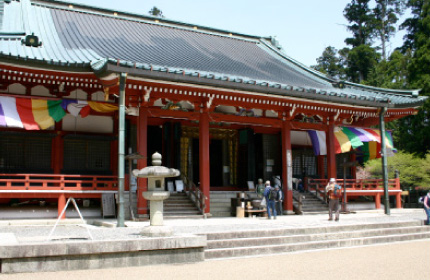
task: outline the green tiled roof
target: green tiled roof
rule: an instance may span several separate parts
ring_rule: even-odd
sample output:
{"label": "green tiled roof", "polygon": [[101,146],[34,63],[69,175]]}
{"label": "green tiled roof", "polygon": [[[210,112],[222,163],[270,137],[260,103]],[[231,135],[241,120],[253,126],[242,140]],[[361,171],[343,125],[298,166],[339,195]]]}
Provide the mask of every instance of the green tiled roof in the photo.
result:
{"label": "green tiled roof", "polygon": [[[81,71],[93,71],[92,65],[103,64],[116,71],[126,71],[132,75],[189,83],[222,87],[230,89],[238,89],[353,105],[376,107],[391,107],[408,108],[422,105],[426,97],[418,97],[418,91],[400,91],[367,87],[346,82],[346,87],[339,88],[336,81],[295,61],[282,52],[271,38],[232,33],[222,30],[173,21],[75,4],[49,0],[22,0],[3,3],[4,11],[0,16],[3,20],[3,27],[0,33],[0,61],[30,64],[37,63],[52,67]],[[28,47],[22,44],[23,32],[27,35],[34,33],[42,42],[42,47]]]}

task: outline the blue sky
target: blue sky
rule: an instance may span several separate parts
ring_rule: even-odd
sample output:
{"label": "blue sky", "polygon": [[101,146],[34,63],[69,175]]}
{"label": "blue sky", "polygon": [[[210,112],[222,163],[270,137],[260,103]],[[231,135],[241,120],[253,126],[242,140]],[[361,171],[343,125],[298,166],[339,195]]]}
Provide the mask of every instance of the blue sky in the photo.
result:
{"label": "blue sky", "polygon": [[[290,57],[308,66],[316,64],[316,60],[327,46],[333,46],[338,49],[345,47],[344,39],[350,36],[346,28],[347,22],[343,15],[343,10],[351,0],[210,0],[123,0],[119,1],[85,0],[71,0],[71,2],[80,3],[93,6],[148,15],[149,10],[155,6],[161,10],[166,18],[179,21],[253,35],[262,36],[275,36]],[[393,40],[392,49],[402,44],[402,33]]]}

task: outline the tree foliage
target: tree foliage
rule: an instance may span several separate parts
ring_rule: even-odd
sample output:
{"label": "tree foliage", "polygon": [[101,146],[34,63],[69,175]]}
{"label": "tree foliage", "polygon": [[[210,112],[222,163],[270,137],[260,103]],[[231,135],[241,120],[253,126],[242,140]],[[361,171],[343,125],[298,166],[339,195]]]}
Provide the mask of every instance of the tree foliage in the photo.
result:
{"label": "tree foliage", "polygon": [[353,48],[348,53],[346,64],[347,65],[346,72],[348,76],[350,81],[358,83],[364,82],[368,79],[370,74],[374,69],[379,62],[380,56],[376,51],[376,50],[368,45],[363,44]]}
{"label": "tree foliage", "polygon": [[[408,46],[413,54],[410,62],[408,66],[408,87],[421,89],[420,95],[430,96],[430,4],[430,0],[425,0],[421,1],[415,0],[410,0],[407,5],[412,8],[413,17],[407,20],[403,25],[408,31],[405,42],[404,49]],[[423,157],[430,151],[430,102],[428,99],[417,115],[404,118],[399,121],[399,127],[398,136],[400,140],[400,147],[405,150]]]}
{"label": "tree foliage", "polygon": [[150,16],[151,15],[157,17],[164,18],[164,16],[161,10],[159,9],[155,6],[149,11]]}
{"label": "tree foliage", "polygon": [[331,46],[328,46],[323,52],[321,56],[317,59],[317,65],[313,66],[312,67],[312,68],[330,76],[331,77],[340,79],[344,77],[344,69],[342,66],[342,58],[338,55],[338,50]]}
{"label": "tree foliage", "polygon": [[376,4],[372,11],[372,18],[373,24],[372,24],[374,31],[374,35],[381,43],[380,49],[383,60],[387,60],[387,45],[391,38],[397,30],[396,25],[399,19],[399,17],[403,12],[405,5],[405,0],[375,0]]}
{"label": "tree foliage", "polygon": [[345,39],[345,43],[353,47],[357,47],[361,45],[370,45],[372,41],[373,35],[373,24],[371,12],[369,5],[370,0],[352,0],[346,7],[344,10],[344,17],[351,23],[347,27],[349,31],[351,31],[353,37],[347,38]]}
{"label": "tree foliage", "polygon": [[[430,189],[430,153],[424,158],[416,157],[408,153],[400,152],[392,157],[388,157],[387,164],[390,178],[394,178],[396,169],[399,173],[400,180],[403,189],[418,186]],[[364,168],[367,175],[368,173],[370,178],[382,179],[382,168],[381,159],[374,159],[366,163]]]}

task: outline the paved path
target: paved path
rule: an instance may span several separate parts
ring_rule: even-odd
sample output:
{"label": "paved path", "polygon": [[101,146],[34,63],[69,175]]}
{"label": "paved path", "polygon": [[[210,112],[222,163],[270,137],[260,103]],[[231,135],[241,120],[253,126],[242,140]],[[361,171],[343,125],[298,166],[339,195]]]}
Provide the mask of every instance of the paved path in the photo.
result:
{"label": "paved path", "polygon": [[[369,223],[382,223],[424,220],[426,216],[422,209],[392,209],[390,216],[385,215],[382,211],[358,212],[355,214],[341,215],[340,222],[327,221],[328,214],[308,215],[297,215],[279,216],[277,220],[270,220],[263,218],[217,218],[199,219],[165,220],[164,224],[172,228],[173,232],[177,235],[188,234],[202,234],[210,232],[222,232],[227,231],[290,228],[331,226],[360,224]],[[83,227],[79,219],[67,219],[55,229],[52,238],[58,242],[64,240],[80,240],[89,238],[87,227],[95,240],[133,239],[143,237],[139,234],[143,227],[149,226],[149,221],[141,222],[126,222],[127,227],[121,228],[116,228],[116,220],[96,220],[106,226],[113,226],[114,228],[110,228],[102,226],[91,226]],[[21,243],[45,242],[55,223],[55,219],[49,220],[8,220],[0,221],[0,233],[13,233],[20,244]]]}
{"label": "paved path", "polygon": [[[304,252],[262,257],[209,261],[193,264],[163,265],[109,269],[18,274],[8,275],[0,275],[0,279],[17,280],[23,279],[44,280],[73,279],[110,280],[110,279],[139,280],[149,279],[153,280],[166,279],[190,280],[221,279],[225,280],[232,279],[244,279],[248,280],[261,279],[276,279],[321,280],[328,279],[369,280],[373,279],[382,280],[426,280],[430,279],[429,261],[430,257],[430,240],[406,242],[385,245]],[[268,268],[275,267],[275,272]]]}

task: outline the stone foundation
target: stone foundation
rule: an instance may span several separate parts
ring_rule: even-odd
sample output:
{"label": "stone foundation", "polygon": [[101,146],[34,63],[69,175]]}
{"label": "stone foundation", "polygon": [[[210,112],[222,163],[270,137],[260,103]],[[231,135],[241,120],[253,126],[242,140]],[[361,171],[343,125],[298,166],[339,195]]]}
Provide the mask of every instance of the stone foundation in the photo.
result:
{"label": "stone foundation", "polygon": [[76,242],[40,244],[14,245],[8,245],[0,246],[0,260],[1,273],[14,273],[48,271],[78,270],[123,267],[159,264],[188,263],[204,261],[204,248],[207,242],[205,236],[197,236],[175,237],[166,238],[146,238],[138,240],[87,241],[83,242]]}

